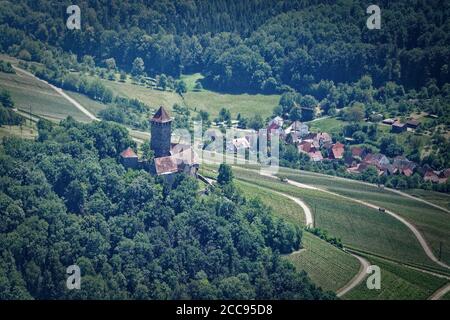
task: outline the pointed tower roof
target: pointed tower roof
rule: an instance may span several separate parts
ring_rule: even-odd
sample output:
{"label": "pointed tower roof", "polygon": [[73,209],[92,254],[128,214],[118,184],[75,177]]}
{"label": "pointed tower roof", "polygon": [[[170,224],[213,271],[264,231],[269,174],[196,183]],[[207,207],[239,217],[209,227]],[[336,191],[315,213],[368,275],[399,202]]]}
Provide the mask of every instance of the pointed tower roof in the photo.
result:
{"label": "pointed tower roof", "polygon": [[164,123],[172,121],[172,120],[168,113],[164,108],[165,107],[161,106],[160,107],[153,117],[152,117],[151,121],[162,123]]}
{"label": "pointed tower roof", "polygon": [[122,152],[120,155],[122,158],[133,158],[138,157],[135,152],[134,152],[132,148],[129,147],[123,151]]}

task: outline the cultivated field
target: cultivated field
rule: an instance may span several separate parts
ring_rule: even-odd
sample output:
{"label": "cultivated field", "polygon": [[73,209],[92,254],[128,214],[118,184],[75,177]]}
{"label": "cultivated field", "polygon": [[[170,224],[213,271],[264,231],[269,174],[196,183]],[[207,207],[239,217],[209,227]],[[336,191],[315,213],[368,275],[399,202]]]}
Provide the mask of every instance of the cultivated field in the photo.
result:
{"label": "cultivated field", "polygon": [[307,232],[303,232],[303,237],[302,242],[305,250],[289,255],[287,259],[293,263],[297,269],[306,271],[314,283],[326,290],[334,291],[335,292],[346,285],[359,271],[360,267],[358,260],[349,254],[335,247],[315,236]]}
{"label": "cultivated field", "polygon": [[[292,180],[322,188],[338,194],[365,201],[390,210],[402,216],[414,224],[424,235],[426,239],[436,256],[441,255],[442,260],[447,263],[450,263],[450,214],[422,202],[402,196],[384,189],[364,184],[349,180],[340,179],[308,172],[282,168],[280,174]],[[423,190],[418,193],[425,197],[432,197],[434,201],[440,203],[448,201],[449,197],[448,195]]]}
{"label": "cultivated field", "polygon": [[0,87],[9,91],[15,104],[15,108],[23,111],[29,113],[31,107],[31,113],[44,117],[50,120],[57,121],[64,119],[68,116],[71,116],[79,121],[86,122],[90,119],[86,116],[65,99],[47,85],[40,81],[20,72],[13,74],[9,74],[0,72]]}
{"label": "cultivated field", "polygon": [[365,280],[344,296],[343,299],[357,300],[425,300],[431,296],[435,291],[447,283],[448,280],[403,266],[386,260],[370,256],[366,256],[367,260],[373,265],[379,266],[381,270],[381,286],[380,290],[368,290]]}
{"label": "cultivated field", "polygon": [[362,205],[345,199],[322,192],[314,190],[301,189],[249,171],[234,167],[233,169],[236,179],[245,181],[249,183],[289,194],[305,201],[313,211],[316,226],[328,231],[332,235],[342,239],[344,245],[399,261],[436,270],[444,270],[428,258],[412,233],[407,227],[393,217]]}
{"label": "cultivated field", "polygon": [[[302,250],[285,257],[292,262],[298,270],[306,271],[315,284],[321,287],[325,290],[336,291],[346,285],[356,274],[359,270],[360,266],[359,261],[349,254],[337,248],[315,236],[309,233],[304,231],[302,239]],[[304,225],[304,215],[300,206],[291,200],[270,190],[263,187],[238,180],[236,183],[239,188],[247,198],[259,198],[265,204],[271,207],[276,215],[283,218],[292,223],[299,225]],[[209,176],[214,176],[213,172],[209,171]]]}

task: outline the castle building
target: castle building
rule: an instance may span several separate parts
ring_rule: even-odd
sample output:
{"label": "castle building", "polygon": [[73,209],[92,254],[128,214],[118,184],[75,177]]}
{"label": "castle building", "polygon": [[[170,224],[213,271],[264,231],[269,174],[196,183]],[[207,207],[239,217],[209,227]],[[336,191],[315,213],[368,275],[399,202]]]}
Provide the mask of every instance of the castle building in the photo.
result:
{"label": "castle building", "polygon": [[151,121],[151,148],[154,152],[155,158],[170,156],[171,144],[171,127],[172,119],[164,108],[161,106],[150,121]]}
{"label": "castle building", "polygon": [[165,176],[170,179],[174,174],[182,172],[192,176],[197,176],[197,172],[199,167],[199,162],[194,150],[188,145],[171,143],[171,125],[172,119],[162,105],[151,119],[151,148],[154,153],[153,173],[160,176]]}

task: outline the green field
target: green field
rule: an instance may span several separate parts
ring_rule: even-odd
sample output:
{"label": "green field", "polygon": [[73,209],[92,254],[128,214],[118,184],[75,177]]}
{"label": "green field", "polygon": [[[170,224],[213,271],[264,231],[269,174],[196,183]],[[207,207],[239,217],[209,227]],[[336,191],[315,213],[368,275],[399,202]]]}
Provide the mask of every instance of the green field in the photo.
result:
{"label": "green field", "polygon": [[76,92],[65,90],[64,92],[78,102],[89,111],[93,114],[96,115],[102,110],[106,109],[107,105],[92,99],[83,94],[78,93]]}
{"label": "green field", "polygon": [[380,290],[369,290],[365,281],[361,282],[358,286],[346,294],[343,298],[351,300],[425,300],[431,296],[435,291],[447,283],[448,280],[403,266],[383,259],[365,256],[372,265],[376,265],[380,267],[381,275],[381,286]]}
{"label": "green field", "polygon": [[[360,265],[357,259],[345,252],[335,247],[315,236],[307,232],[303,232],[302,242],[303,250],[285,257],[299,270],[306,271],[315,284],[321,287],[325,290],[336,291],[346,285],[356,274],[359,270]],[[236,184],[247,198],[259,198],[265,204],[271,207],[276,215],[283,218],[292,223],[304,225],[304,215],[300,206],[291,200],[273,192],[269,189],[242,181],[236,181]],[[211,177],[215,175],[211,172],[209,172]]]}
{"label": "green field", "polygon": [[321,287],[325,290],[329,290],[334,292],[343,287],[359,272],[360,266],[359,261],[349,254],[333,246],[308,232],[304,232],[302,242],[304,248],[301,252],[290,255],[286,258],[295,265],[297,269],[306,271],[315,284]]}
{"label": "green field", "polygon": [[333,118],[326,118],[324,119],[320,119],[306,123],[310,126],[309,127],[312,132],[325,132],[332,133],[341,131],[342,127],[349,123],[347,123],[347,122]]}
{"label": "green field", "polygon": [[[133,84],[130,82],[123,83],[116,81],[102,80],[103,84],[113,90],[114,94],[131,98],[137,98],[155,109],[161,105],[171,110],[174,103],[187,105],[193,111],[198,111],[203,110],[209,112],[211,120],[218,116],[220,109],[224,107],[230,110],[233,119],[235,119],[238,113],[246,117],[250,117],[255,114],[259,114],[264,118],[271,115],[274,108],[279,102],[280,95],[244,94],[225,94],[204,90],[199,92],[189,91],[185,93],[183,98],[178,94],[174,92],[148,88],[141,85]],[[185,75],[181,77],[187,82],[188,89],[194,85],[196,80],[202,76],[198,74],[192,75]]]}
{"label": "green field", "polygon": [[450,210],[450,194],[446,194],[441,192],[437,192],[429,190],[417,189],[407,189],[403,191],[417,198],[419,198],[423,199],[440,206]]}
{"label": "green field", "polygon": [[442,300],[450,300],[450,292],[448,292],[448,293],[444,295],[441,299]]}
{"label": "green field", "polygon": [[26,124],[22,125],[22,127],[18,126],[0,126],[0,139],[7,136],[14,136],[26,139],[35,139],[37,135],[37,129],[35,125],[35,124],[30,125],[28,120],[27,119]]}
{"label": "green field", "polygon": [[292,195],[302,199],[312,208],[316,226],[328,231],[332,235],[341,238],[344,245],[375,254],[421,267],[437,270],[444,270],[428,258],[423,251],[417,240],[407,227],[393,217],[349,200],[318,191],[298,188],[249,171],[234,167],[233,169],[236,179],[245,181],[249,183]]}
{"label": "green field", "polygon": [[301,207],[293,201],[281,195],[275,193],[269,189],[242,181],[237,181],[236,184],[243,193],[247,198],[257,198],[261,199],[263,203],[271,207],[276,215],[282,217],[293,224],[305,226],[305,217]]}
{"label": "green field", "polygon": [[9,91],[15,104],[15,108],[23,111],[29,113],[31,107],[31,113],[44,117],[50,120],[57,121],[64,119],[69,115],[79,121],[86,122],[90,121],[90,119],[46,84],[32,77],[22,73],[10,74],[0,72],[0,87]]}
{"label": "green field", "polygon": [[[441,256],[443,261],[450,264],[450,214],[422,202],[402,196],[392,192],[373,186],[349,180],[334,178],[309,172],[299,171],[284,168],[280,170],[280,174],[292,180],[315,186],[346,196],[356,199],[363,200],[381,207],[391,210],[407,219],[415,225],[424,235],[426,239],[436,256],[439,256],[440,242],[442,242],[442,251]],[[448,201],[449,196],[445,194],[433,193],[424,190],[420,192],[421,196],[433,197],[434,201],[441,202]]]}
{"label": "green field", "polygon": [[186,84],[187,91],[193,91],[197,81],[198,81],[204,78],[204,76],[200,73],[193,73],[195,74],[190,74],[188,75],[184,74],[180,76],[180,80],[184,81]]}

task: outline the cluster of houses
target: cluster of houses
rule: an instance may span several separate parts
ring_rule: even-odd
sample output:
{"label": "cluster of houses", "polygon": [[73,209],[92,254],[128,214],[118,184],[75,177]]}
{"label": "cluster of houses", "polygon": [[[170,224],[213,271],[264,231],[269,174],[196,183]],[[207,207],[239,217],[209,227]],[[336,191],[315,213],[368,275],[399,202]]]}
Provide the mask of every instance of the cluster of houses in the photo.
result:
{"label": "cluster of houses", "polygon": [[[369,166],[373,167],[378,171],[378,175],[402,175],[407,177],[411,176],[416,172],[420,174],[425,181],[436,183],[446,183],[450,175],[450,169],[436,171],[426,165],[422,167],[402,156],[395,157],[392,161],[386,156],[380,153],[372,153],[363,147],[355,146],[348,148],[340,142],[333,143],[331,135],[325,132],[310,133],[308,125],[299,121],[295,121],[285,128],[284,121],[281,117],[276,117],[269,121],[267,128],[268,136],[275,131],[279,134],[281,140],[296,147],[299,153],[307,154],[312,162],[318,162],[326,160],[332,161],[339,160],[344,162],[347,167],[347,172],[357,174],[364,172]],[[155,175],[171,178],[177,173],[183,172],[192,176],[198,177],[199,161],[195,151],[188,145],[171,143],[171,127],[172,119],[164,108],[160,107],[151,120],[151,148],[155,154],[152,161],[141,160],[132,148],[127,148],[120,155],[122,164],[127,168],[140,168],[148,170]],[[255,142],[251,140],[256,136],[247,134],[243,137],[232,139],[230,146],[234,152],[241,150],[249,150]],[[411,120],[400,127],[417,128],[419,122]],[[385,119],[392,120],[392,130],[399,130],[399,123],[393,119]]]}
{"label": "cluster of houses", "polygon": [[[306,124],[298,121],[292,122],[287,128],[283,130],[284,120],[280,117],[275,117],[268,123],[267,130],[276,130],[285,142],[296,146],[298,152],[307,154],[312,162],[319,162],[325,160],[343,160],[347,167],[347,172],[358,174],[364,172],[370,165],[378,171],[378,175],[396,175],[411,176],[416,172],[420,174],[425,180],[435,183],[445,183],[448,179],[450,175],[450,169],[440,171],[436,171],[426,165],[421,167],[412,161],[403,156],[398,156],[391,160],[386,156],[380,153],[372,153],[362,147],[355,146],[348,148],[343,144],[339,142],[334,143],[331,135],[325,132],[312,133]],[[405,123],[401,123],[396,119],[386,119],[392,122],[392,131],[398,133],[409,129],[414,130],[421,124],[416,120],[409,120]]]}
{"label": "cluster of houses", "polygon": [[411,119],[403,123],[398,119],[394,119],[388,118],[390,119],[384,119],[382,122],[383,124],[391,126],[391,132],[394,133],[400,133],[404,132],[408,130],[414,130],[418,128],[420,124],[420,122],[419,121],[415,119]]}

